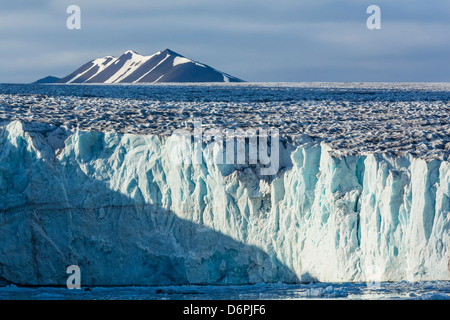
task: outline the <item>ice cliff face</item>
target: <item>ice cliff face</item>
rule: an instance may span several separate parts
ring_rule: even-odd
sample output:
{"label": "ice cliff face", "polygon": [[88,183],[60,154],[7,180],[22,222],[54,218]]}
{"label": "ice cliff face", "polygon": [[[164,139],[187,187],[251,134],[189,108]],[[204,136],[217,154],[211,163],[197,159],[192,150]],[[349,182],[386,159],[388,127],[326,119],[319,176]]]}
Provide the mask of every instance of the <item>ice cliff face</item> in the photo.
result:
{"label": "ice cliff face", "polygon": [[78,132],[68,137],[64,144],[54,137],[65,138],[64,132],[25,131],[21,123],[15,120],[0,131],[0,277],[19,284],[50,285],[65,285],[67,265],[78,264],[82,270],[82,285],[242,284],[254,282],[336,281],[450,280],[450,166],[447,161],[418,159],[408,156],[392,158],[378,154],[336,157],[330,155],[330,147],[324,143],[282,144],[280,162],[283,167],[275,177],[260,177],[255,166],[217,164],[218,148],[205,149],[201,166],[177,160],[191,147],[183,138],[96,132]]}

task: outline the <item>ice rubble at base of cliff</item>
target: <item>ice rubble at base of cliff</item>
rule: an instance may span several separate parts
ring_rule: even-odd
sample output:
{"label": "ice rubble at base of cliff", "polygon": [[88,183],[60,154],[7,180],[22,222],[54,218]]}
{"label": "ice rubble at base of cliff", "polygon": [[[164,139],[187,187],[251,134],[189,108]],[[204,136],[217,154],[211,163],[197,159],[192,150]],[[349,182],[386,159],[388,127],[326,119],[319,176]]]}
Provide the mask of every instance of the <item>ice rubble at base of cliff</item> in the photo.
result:
{"label": "ice rubble at base of cliff", "polygon": [[123,134],[111,132],[77,132],[68,134],[58,129],[26,131],[22,122],[14,121],[0,131],[0,217],[1,227],[0,276],[13,282],[27,284],[64,284],[66,275],[63,271],[67,265],[78,264],[83,269],[83,283],[93,285],[244,284],[262,282],[324,281],[331,282],[353,281],[450,280],[450,173],[448,161],[419,159],[409,154],[394,158],[386,154],[336,155],[328,144],[311,141],[297,144],[283,141],[280,153],[281,169],[275,177],[260,176],[255,166],[217,164],[213,155],[203,154],[205,161],[200,165],[172,162],[174,150],[182,151],[188,145],[174,136]]}

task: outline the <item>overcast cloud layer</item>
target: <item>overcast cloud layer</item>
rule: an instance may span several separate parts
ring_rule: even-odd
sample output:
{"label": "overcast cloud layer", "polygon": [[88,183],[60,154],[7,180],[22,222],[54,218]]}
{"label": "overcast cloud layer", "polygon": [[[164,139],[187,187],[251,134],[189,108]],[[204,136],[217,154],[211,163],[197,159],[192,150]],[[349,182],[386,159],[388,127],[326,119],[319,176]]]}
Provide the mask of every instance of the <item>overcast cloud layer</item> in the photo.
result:
{"label": "overcast cloud layer", "polygon": [[[450,0],[386,0],[376,1],[354,0],[225,0],[167,0],[163,1],[147,0],[17,0],[11,1],[1,0],[0,8],[0,82],[28,83],[48,75],[65,76],[89,60],[108,55],[119,56],[128,49],[147,55],[168,48],[195,60],[205,63],[239,78],[251,81],[450,81]],[[381,30],[366,29],[367,7],[372,4],[380,5],[382,17]],[[82,11],[81,30],[66,29],[67,7],[72,4],[79,5]]]}

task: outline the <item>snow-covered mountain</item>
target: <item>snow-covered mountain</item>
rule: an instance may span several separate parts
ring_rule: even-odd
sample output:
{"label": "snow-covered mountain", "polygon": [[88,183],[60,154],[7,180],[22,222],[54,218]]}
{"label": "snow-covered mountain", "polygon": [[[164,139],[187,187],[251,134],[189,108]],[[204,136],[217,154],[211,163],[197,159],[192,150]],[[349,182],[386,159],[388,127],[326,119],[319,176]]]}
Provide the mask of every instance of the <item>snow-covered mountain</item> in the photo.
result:
{"label": "snow-covered mountain", "polygon": [[147,83],[170,82],[242,82],[242,80],[217,70],[207,65],[189,59],[173,51],[167,49],[148,56],[144,56],[132,51],[127,51],[118,58],[108,56],[90,61],[79,68],[72,73],[59,80],[58,83]]}

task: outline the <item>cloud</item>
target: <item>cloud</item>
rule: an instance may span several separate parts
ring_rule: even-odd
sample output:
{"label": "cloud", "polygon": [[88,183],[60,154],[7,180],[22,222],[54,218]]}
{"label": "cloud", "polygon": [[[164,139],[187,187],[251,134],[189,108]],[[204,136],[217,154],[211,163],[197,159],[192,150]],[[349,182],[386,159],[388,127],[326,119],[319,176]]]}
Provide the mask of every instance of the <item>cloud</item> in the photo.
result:
{"label": "cloud", "polygon": [[[448,39],[450,4],[449,0],[436,0],[428,3],[418,0],[377,1],[382,13],[382,30],[371,31],[366,28],[366,8],[374,2],[363,0],[323,0],[319,1],[293,0],[268,1],[264,0],[188,0],[154,1],[142,0],[113,1],[105,0],[50,0],[44,1],[16,0],[0,4],[0,39],[2,46],[0,53],[0,82],[29,82],[50,74],[58,76],[66,75],[90,59],[107,55],[119,55],[129,48],[145,54],[169,48],[231,74],[252,81],[449,81],[449,65],[446,61],[450,50]],[[71,30],[66,29],[66,7],[72,4],[80,5],[82,12],[82,30]]]}

